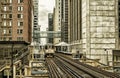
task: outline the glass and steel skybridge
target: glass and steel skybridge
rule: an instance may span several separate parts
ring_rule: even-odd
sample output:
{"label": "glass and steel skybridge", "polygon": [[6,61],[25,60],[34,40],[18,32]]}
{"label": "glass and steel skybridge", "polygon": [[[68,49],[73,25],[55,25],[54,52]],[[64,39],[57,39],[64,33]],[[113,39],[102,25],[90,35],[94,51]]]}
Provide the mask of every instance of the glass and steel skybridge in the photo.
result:
{"label": "glass and steel skybridge", "polygon": [[37,33],[32,37],[37,38],[61,38],[61,31],[36,31],[33,33]]}

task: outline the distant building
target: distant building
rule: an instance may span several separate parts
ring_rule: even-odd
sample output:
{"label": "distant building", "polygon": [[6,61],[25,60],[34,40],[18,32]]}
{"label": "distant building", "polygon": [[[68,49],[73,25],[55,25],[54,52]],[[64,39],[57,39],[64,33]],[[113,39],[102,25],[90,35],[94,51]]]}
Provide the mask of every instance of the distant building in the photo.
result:
{"label": "distant building", "polygon": [[56,0],[55,14],[56,19],[55,17],[55,19],[57,23],[55,25],[59,26],[59,30],[61,30],[61,41],[67,42],[68,44],[68,0]]}
{"label": "distant building", "polygon": [[61,0],[61,41],[67,42],[68,44],[68,0]]}
{"label": "distant building", "polygon": [[[38,25],[38,6],[39,0],[33,0],[33,7],[34,5],[33,15],[34,19],[33,20],[33,41],[40,43],[39,33],[38,33],[40,30],[40,25]],[[36,34],[36,32],[37,32],[37,33]]]}
{"label": "distant building", "polygon": [[[48,13],[48,31],[53,31],[53,13]],[[53,38],[48,38],[48,42],[47,40],[48,43],[53,43]],[[48,36],[53,36],[50,34],[48,34]]]}
{"label": "distant building", "polygon": [[32,0],[0,0],[0,8],[1,6],[0,11],[0,41],[22,41],[31,42],[32,38],[32,9],[33,7]]}
{"label": "distant building", "polygon": [[[55,7],[53,13],[53,19],[54,31],[61,31],[61,0],[56,0]],[[54,38],[54,44],[61,42],[61,38]]]}

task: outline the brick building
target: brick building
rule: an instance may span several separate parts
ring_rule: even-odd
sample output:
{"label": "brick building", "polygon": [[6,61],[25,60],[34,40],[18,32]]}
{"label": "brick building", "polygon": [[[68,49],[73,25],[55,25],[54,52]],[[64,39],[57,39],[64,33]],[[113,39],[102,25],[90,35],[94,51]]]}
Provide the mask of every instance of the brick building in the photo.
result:
{"label": "brick building", "polygon": [[32,31],[32,0],[0,0],[0,18],[1,16],[0,21],[0,41],[22,41],[31,42],[32,35],[30,34],[32,34],[31,29]]}

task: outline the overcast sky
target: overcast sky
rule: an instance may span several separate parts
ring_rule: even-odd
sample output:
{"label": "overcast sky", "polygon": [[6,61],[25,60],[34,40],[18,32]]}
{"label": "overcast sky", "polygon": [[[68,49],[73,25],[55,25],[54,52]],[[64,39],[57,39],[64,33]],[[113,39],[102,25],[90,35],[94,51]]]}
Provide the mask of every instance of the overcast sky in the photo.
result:
{"label": "overcast sky", "polygon": [[48,26],[48,13],[53,13],[53,9],[55,5],[55,0],[39,0],[39,25],[41,25],[41,30],[44,30],[45,31]]}

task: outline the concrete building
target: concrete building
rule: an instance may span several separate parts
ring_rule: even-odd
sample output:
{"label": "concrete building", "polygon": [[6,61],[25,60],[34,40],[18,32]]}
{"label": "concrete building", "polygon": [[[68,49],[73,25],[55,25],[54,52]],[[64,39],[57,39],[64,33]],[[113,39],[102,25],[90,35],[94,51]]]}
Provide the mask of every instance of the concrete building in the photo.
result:
{"label": "concrete building", "polygon": [[0,41],[22,41],[31,42],[31,40],[32,36],[31,38],[32,31],[31,33],[32,27],[32,23],[31,25],[32,19],[32,0],[0,0],[0,7],[1,5],[0,12],[1,17],[0,20],[1,20],[0,23],[1,21],[0,28]]}
{"label": "concrete building", "polygon": [[40,43],[39,33],[37,33],[35,32],[40,31],[40,25],[38,25],[38,6],[39,0],[33,0],[33,4],[34,8],[33,15],[34,19],[33,20],[33,41],[37,41],[36,42]]}
{"label": "concrete building", "polygon": [[[55,11],[56,18],[54,19],[58,18],[58,25],[60,26],[61,34],[61,41],[68,42],[68,0],[56,0],[56,4]],[[55,22],[56,22],[56,21],[55,20]]]}
{"label": "concrete building", "polygon": [[[54,31],[61,31],[61,0],[56,0],[55,6],[53,14],[53,19]],[[54,38],[54,44],[61,42],[61,38]]]}
{"label": "concrete building", "polygon": [[69,8],[69,24],[68,28],[69,32],[69,42],[72,46],[72,49],[74,49],[78,50],[82,53],[88,58],[95,59],[99,59],[99,63],[100,62],[106,65],[113,66],[114,66],[113,63],[114,59],[113,54],[114,54],[113,50],[117,50],[120,48],[119,43],[119,33],[118,16],[118,0],[82,0],[69,0],[69,4],[68,2]]}
{"label": "concrete building", "polygon": [[[69,11],[68,16],[68,22],[69,20],[68,25],[68,33],[69,31],[68,41],[70,44],[75,43],[80,43],[81,38],[82,34],[82,26],[81,19],[82,21],[81,16],[82,16],[81,13],[81,0],[75,0],[77,1],[73,0],[69,0],[68,3],[69,8],[68,9],[68,13]],[[79,46],[78,48],[80,48]]]}
{"label": "concrete building", "polygon": [[[48,31],[53,31],[54,27],[53,29],[53,13],[48,13]],[[53,43],[53,38],[48,38],[48,42],[47,40],[48,43]],[[47,34],[50,36],[53,36],[49,34]]]}

